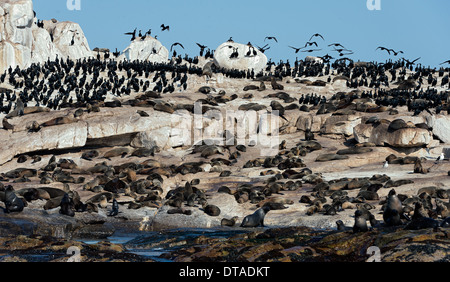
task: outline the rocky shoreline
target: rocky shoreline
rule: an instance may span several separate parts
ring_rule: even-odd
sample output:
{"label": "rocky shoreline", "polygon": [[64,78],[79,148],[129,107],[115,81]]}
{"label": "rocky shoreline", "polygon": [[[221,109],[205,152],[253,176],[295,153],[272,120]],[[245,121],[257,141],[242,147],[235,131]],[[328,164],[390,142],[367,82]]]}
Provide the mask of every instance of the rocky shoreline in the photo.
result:
{"label": "rocky shoreline", "polygon": [[[90,51],[79,25],[55,20],[39,22],[33,14],[30,0],[2,3],[2,44],[19,41],[1,58],[0,89],[0,246],[5,260],[28,260],[25,252],[47,253],[55,246],[59,256],[51,261],[68,259],[64,252],[70,244],[84,250],[84,261],[145,261],[149,259],[128,252],[126,247],[133,243],[117,244],[107,241],[117,234],[136,234],[144,236],[149,232],[166,233],[179,228],[236,231],[246,231],[227,240],[200,235],[193,238],[170,238],[178,248],[164,253],[161,258],[176,261],[365,261],[368,246],[379,247],[384,261],[448,261],[448,230],[450,188],[449,112],[448,68],[432,69],[400,60],[383,63],[359,62],[308,57],[294,62],[271,63],[258,49],[240,57],[250,46],[227,41],[215,52],[191,58],[178,56],[169,59],[167,49],[153,37],[134,39],[123,55],[112,57],[107,50]],[[264,211],[264,227],[240,228],[245,218],[257,211]],[[81,35],[71,45],[64,29],[73,28]],[[44,61],[32,46],[49,45]],[[10,22],[9,10],[24,14],[19,22]],[[94,239],[102,241],[91,246],[78,240]],[[338,230],[342,225],[351,231]],[[139,245],[146,247],[145,237]]]}

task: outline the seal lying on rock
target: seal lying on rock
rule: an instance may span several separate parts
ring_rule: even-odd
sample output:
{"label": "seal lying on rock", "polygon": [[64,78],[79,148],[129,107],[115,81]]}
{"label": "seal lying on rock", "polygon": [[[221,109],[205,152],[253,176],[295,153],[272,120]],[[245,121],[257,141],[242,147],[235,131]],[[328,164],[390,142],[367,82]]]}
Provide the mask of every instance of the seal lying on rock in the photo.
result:
{"label": "seal lying on rock", "polygon": [[264,227],[264,219],[266,214],[270,211],[270,207],[266,206],[263,206],[263,207],[259,209],[252,214],[245,217],[244,218],[241,224],[241,227],[257,227],[259,226]]}
{"label": "seal lying on rock", "polygon": [[230,219],[224,218],[221,221],[221,226],[226,226],[233,227],[235,225],[236,221],[239,218],[236,216]]}

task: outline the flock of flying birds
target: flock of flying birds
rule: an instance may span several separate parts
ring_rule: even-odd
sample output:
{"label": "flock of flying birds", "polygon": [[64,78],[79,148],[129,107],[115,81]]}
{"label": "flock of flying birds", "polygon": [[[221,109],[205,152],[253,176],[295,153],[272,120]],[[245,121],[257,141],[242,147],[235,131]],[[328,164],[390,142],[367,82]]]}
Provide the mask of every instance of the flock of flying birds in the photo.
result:
{"label": "flock of flying birds", "polygon": [[[314,33],[304,45],[300,47],[288,46],[290,48],[294,50],[295,54],[302,53],[309,53],[322,51],[324,48],[319,48],[320,40],[325,41],[325,39],[320,33]],[[339,58],[344,60],[346,59],[351,60],[345,56],[354,54],[354,51],[348,49],[340,43],[332,43],[327,45],[327,47],[332,47],[331,52],[336,52]],[[131,41],[138,40],[136,39],[144,40],[151,35],[152,29],[149,29],[144,35],[140,29],[136,36],[137,28],[135,28],[134,31],[125,33],[125,35],[131,35]],[[404,54],[404,51],[400,50],[397,51],[391,48],[379,46],[375,50],[385,51],[390,55],[396,57],[400,54]],[[175,46],[179,46],[183,49],[185,49],[183,45],[179,42],[176,42],[171,45],[170,52],[173,52],[173,57],[177,57],[177,53],[174,49]],[[265,43],[262,47],[255,45],[258,50],[262,53],[270,49],[269,43]],[[316,56],[321,59],[326,63],[335,58],[327,53],[325,56]],[[198,43],[195,44],[200,48],[200,56],[203,56],[208,46]],[[421,59],[420,57],[414,60],[410,60],[403,57],[401,59],[409,65],[414,65],[417,61]],[[265,36],[264,42],[271,40],[278,43],[278,39],[274,36]],[[163,24],[160,25],[161,31],[170,31],[170,26]],[[230,59],[236,58],[238,55],[236,50],[230,57]],[[213,52],[208,48],[207,54],[211,57]],[[117,57],[121,54],[116,50],[113,55]],[[441,63],[440,65],[446,64],[450,64],[450,60]],[[251,48],[254,48],[250,41],[247,45]],[[250,49],[247,55],[252,51],[255,55],[255,50]],[[228,42],[234,42],[231,36]],[[157,40],[157,34],[153,37]]]}

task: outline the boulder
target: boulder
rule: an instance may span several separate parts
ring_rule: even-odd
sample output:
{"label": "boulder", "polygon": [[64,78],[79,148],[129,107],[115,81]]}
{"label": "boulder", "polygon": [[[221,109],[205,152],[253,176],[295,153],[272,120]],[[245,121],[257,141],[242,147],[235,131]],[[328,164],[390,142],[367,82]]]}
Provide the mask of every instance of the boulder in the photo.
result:
{"label": "boulder", "polygon": [[323,134],[343,134],[349,136],[353,134],[353,128],[357,125],[361,123],[361,117],[356,115],[337,115],[335,116],[331,116],[327,119],[319,131]]}
{"label": "boulder", "polygon": [[433,140],[433,136],[431,132],[425,129],[416,127],[402,128],[389,133],[388,129],[390,124],[383,122],[376,124],[364,124],[362,123],[354,127],[353,133],[356,141],[359,143],[363,143],[368,142],[373,143],[378,146],[383,146],[387,145],[398,148],[409,148],[426,146]]}
{"label": "boulder", "polygon": [[110,109],[104,108],[100,113],[92,113],[81,120],[75,122],[50,126],[41,128],[38,132],[28,132],[26,125],[33,119],[46,120],[44,121],[55,119],[61,115],[57,112],[47,112],[39,114],[32,114],[14,118],[10,120],[14,126],[14,130],[0,130],[0,164],[6,163],[16,156],[22,154],[44,150],[65,149],[83,147],[87,145],[130,145],[130,143],[136,147],[151,147],[155,144],[162,149],[167,149],[176,145],[177,139],[171,137],[171,132],[173,128],[180,128],[180,124],[181,120],[175,119],[168,113],[156,111],[152,112],[151,117],[141,118],[139,114],[132,112],[125,108],[118,108]]}
{"label": "boulder", "polygon": [[305,61],[308,62],[314,63],[318,63],[322,64],[323,63],[323,59],[318,57],[312,56],[306,56]]}
{"label": "boulder", "polygon": [[[268,61],[266,56],[255,47],[253,48],[247,45],[233,42],[225,42],[218,47],[214,53],[214,60],[216,65],[222,68],[229,69],[235,69],[243,71],[252,70],[257,73],[265,69]],[[237,56],[235,57],[231,55],[237,50]],[[253,49],[256,53],[256,55],[253,54]],[[247,55],[250,50],[251,55]]]}
{"label": "boulder", "polygon": [[32,30],[34,39],[34,43],[32,49],[32,54],[31,63],[36,63],[43,62],[46,60],[50,59],[51,61],[56,59],[57,57],[61,58],[63,57],[61,53],[55,45],[51,40],[51,36],[45,29],[34,27]]}
{"label": "boulder", "polygon": [[33,44],[33,36],[31,28],[33,24],[34,15],[33,12],[33,5],[31,0],[12,1],[9,0],[0,2],[0,71],[3,72],[10,67],[30,65],[31,59],[31,52]]}
{"label": "boulder", "polygon": [[450,127],[450,117],[442,115],[432,115],[426,117],[426,124],[431,128],[434,135],[439,138],[442,142],[446,143],[450,143],[450,131],[448,130]]}
{"label": "boulder", "polygon": [[136,60],[147,61],[154,63],[164,63],[168,62],[169,56],[169,52],[167,48],[161,44],[161,42],[151,36],[147,36],[144,40],[138,38],[131,42],[131,43],[122,53],[118,58],[118,60],[125,60],[132,61]]}
{"label": "boulder", "polygon": [[306,129],[310,129],[313,132],[319,132],[327,119],[330,115],[318,115],[309,114],[305,115],[300,115],[297,120],[296,125],[297,129],[299,130],[306,131]]}
{"label": "boulder", "polygon": [[[44,27],[53,38],[52,42],[61,54],[62,59],[69,57],[73,60],[94,56],[90,48],[87,40],[82,29],[79,24],[72,22],[68,21],[60,22],[53,23],[52,21],[44,21]],[[43,60],[48,60],[44,56]]]}
{"label": "boulder", "polygon": [[[68,57],[72,59],[77,59],[92,56],[92,53],[82,30],[78,24],[70,22],[62,22],[44,21],[44,29],[37,26],[33,10],[33,4],[31,0],[19,0],[17,1],[5,0],[0,2],[0,72],[3,72],[10,67],[14,68],[17,66],[24,68],[28,67],[33,63],[43,63],[49,59],[52,60],[58,57],[64,59]],[[71,43],[74,38],[74,44]]]}

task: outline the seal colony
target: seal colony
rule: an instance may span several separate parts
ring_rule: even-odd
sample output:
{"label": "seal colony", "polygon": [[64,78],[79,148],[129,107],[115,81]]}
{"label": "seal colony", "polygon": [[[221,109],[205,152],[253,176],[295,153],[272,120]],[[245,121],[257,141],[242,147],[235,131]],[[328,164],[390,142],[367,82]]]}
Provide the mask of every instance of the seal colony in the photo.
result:
{"label": "seal colony", "polygon": [[[449,97],[449,68],[430,68],[403,59],[366,63],[343,59],[313,60],[299,59],[294,62],[268,63],[266,69],[257,74],[252,70],[225,69],[212,63],[202,54],[206,46],[202,45],[200,57],[174,56],[164,64],[144,61],[118,61],[114,58],[57,59],[23,69],[10,68],[0,76],[0,109],[3,121],[2,134],[27,133],[20,138],[33,138],[47,129],[56,134],[62,127],[95,121],[97,117],[107,116],[99,122],[114,126],[113,112],[132,113],[136,120],[147,119],[156,122],[152,117],[159,113],[169,116],[180,109],[194,115],[194,103],[201,103],[201,114],[223,109],[265,112],[278,111],[280,140],[276,145],[276,152],[269,156],[262,155],[258,143],[238,144],[227,140],[236,141],[238,132],[219,131],[217,143],[204,139],[193,145],[178,145],[160,148],[154,139],[142,137],[139,132],[115,136],[111,139],[87,138],[91,142],[81,147],[28,151],[19,154],[0,167],[0,198],[4,212],[1,218],[14,217],[35,210],[53,211],[63,217],[77,218],[84,213],[104,215],[104,222],[138,221],[142,223],[152,210],[153,216],[145,230],[180,227],[265,228],[285,226],[305,226],[366,232],[373,228],[401,227],[405,229],[448,228],[450,164],[443,151],[446,146],[430,120],[450,114]],[[132,40],[138,40],[135,29]],[[319,37],[325,41],[319,33],[310,38]]]}

